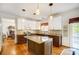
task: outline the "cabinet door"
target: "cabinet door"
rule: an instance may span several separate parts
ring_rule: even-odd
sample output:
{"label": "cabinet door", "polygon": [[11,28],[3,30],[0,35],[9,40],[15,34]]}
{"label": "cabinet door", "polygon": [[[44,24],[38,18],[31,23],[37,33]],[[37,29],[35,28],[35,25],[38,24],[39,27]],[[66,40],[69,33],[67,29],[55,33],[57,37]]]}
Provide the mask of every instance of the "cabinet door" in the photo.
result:
{"label": "cabinet door", "polygon": [[56,29],[61,29],[61,23],[62,25],[61,17],[59,16],[55,18],[54,19],[53,24],[53,28]]}
{"label": "cabinet door", "polygon": [[70,25],[63,23],[66,25],[63,25],[62,36],[62,45],[67,46],[69,47],[70,43],[69,42],[69,37],[68,39],[69,34],[68,27]]}
{"label": "cabinet door", "polygon": [[61,30],[62,28],[62,21],[61,16],[56,16],[58,17],[54,17],[53,19],[49,21],[49,25],[50,29],[57,30]]}
{"label": "cabinet door", "polygon": [[63,37],[62,40],[62,45],[69,47],[70,47],[70,43],[68,37]]}
{"label": "cabinet door", "polygon": [[48,26],[41,26],[41,30],[44,31],[48,31]]}

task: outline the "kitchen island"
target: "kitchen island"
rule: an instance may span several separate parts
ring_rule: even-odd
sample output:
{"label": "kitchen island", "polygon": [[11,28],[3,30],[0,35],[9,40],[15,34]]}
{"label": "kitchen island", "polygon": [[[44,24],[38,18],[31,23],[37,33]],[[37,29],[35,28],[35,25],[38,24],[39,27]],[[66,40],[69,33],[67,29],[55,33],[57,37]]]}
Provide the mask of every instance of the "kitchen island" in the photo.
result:
{"label": "kitchen island", "polygon": [[36,55],[51,55],[52,53],[52,38],[50,38],[46,36],[38,36],[34,35],[36,36],[32,35],[34,36],[26,36],[26,37],[28,40],[28,51],[33,54]]}
{"label": "kitchen island", "polygon": [[56,30],[52,31],[34,31],[36,32],[31,34],[33,35],[44,36],[49,36],[47,37],[53,38],[53,44],[52,42],[53,46],[58,47],[62,46],[62,38],[61,31],[59,30],[54,31]]}

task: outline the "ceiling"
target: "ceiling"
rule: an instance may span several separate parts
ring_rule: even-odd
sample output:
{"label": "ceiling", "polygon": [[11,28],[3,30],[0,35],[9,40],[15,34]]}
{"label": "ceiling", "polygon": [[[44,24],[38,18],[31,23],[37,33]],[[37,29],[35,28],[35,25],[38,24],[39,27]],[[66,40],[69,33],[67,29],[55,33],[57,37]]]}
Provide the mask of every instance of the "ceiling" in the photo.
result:
{"label": "ceiling", "polygon": [[[10,15],[15,16],[26,17],[26,18],[34,20],[41,20],[47,18],[50,13],[50,8],[48,3],[39,3],[40,15],[34,15],[32,14],[36,11],[37,7],[37,3],[0,3],[0,13],[2,13],[4,15],[8,15],[12,16]],[[55,14],[64,12],[75,8],[79,7],[79,4],[77,3],[54,3],[52,7],[52,13]],[[26,9],[25,13],[24,11],[23,13],[22,9]]]}

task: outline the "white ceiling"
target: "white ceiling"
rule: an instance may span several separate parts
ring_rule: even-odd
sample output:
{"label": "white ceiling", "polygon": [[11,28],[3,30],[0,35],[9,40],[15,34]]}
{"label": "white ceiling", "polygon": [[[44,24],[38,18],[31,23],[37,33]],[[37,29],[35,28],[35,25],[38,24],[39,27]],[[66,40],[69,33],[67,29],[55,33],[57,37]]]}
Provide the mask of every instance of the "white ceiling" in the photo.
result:
{"label": "white ceiling", "polygon": [[[40,15],[38,16],[33,15],[34,12],[36,11],[37,5],[36,3],[0,3],[0,13],[8,15],[10,15],[17,16],[15,15],[19,16],[26,17],[30,19],[31,19],[35,20],[33,19],[40,20],[44,18],[48,17],[48,16],[50,12],[50,8],[48,3],[39,3]],[[79,4],[77,3],[54,3],[54,5],[52,7],[52,13],[55,14],[64,12],[75,8],[79,7]],[[22,12],[23,7],[25,10],[26,8],[26,12]]]}

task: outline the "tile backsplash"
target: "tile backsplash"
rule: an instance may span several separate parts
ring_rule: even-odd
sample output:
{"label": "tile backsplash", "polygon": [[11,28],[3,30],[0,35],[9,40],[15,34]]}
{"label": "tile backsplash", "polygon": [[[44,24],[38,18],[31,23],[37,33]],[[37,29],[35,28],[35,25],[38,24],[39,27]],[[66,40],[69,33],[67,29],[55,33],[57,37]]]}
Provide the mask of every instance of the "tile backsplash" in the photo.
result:
{"label": "tile backsplash", "polygon": [[62,31],[60,30],[50,30],[49,33],[53,35],[62,35]]}
{"label": "tile backsplash", "polygon": [[62,35],[62,31],[60,30],[54,30],[44,31],[36,30],[34,31],[35,33],[44,34],[55,35]]}

